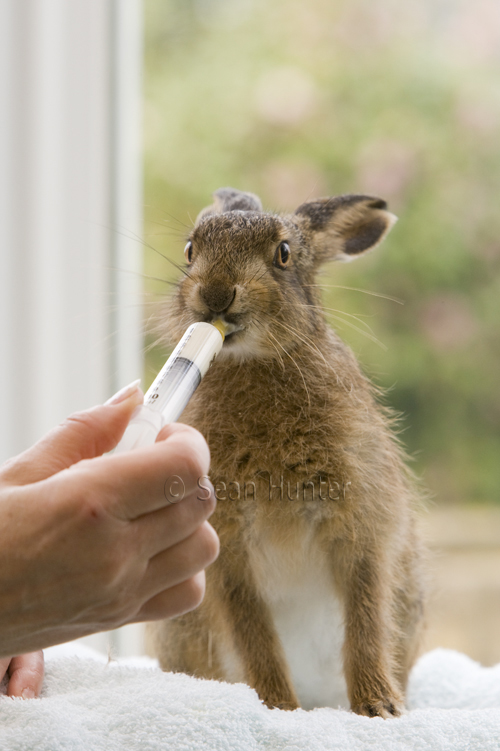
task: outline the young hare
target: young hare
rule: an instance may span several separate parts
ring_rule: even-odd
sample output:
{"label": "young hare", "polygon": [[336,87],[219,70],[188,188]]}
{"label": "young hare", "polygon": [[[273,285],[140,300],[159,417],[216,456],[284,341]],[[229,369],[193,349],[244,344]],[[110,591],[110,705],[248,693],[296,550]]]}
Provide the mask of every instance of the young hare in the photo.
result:
{"label": "young hare", "polygon": [[173,339],[179,339],[190,323],[221,318],[230,325],[223,349],[183,414],[182,421],[196,427],[207,439],[212,456],[211,477],[219,503],[211,521],[220,536],[220,558],[207,570],[206,598],[198,609],[173,620],[152,625],[153,637],[162,668],[209,678],[248,682],[268,707],[350,706],[358,714],[387,717],[401,714],[408,673],[416,655],[421,628],[423,595],[420,546],[414,523],[415,490],[400,447],[391,430],[391,415],[375,400],[376,390],[361,372],[353,353],[326,324],[315,279],[320,265],[329,260],[351,260],[379,244],[396,220],[381,199],[353,194],[304,202],[293,215],[265,214],[257,196],[227,188],[216,191],[214,204],[200,213],[185,250],[188,269],[166,311],[163,325]]}

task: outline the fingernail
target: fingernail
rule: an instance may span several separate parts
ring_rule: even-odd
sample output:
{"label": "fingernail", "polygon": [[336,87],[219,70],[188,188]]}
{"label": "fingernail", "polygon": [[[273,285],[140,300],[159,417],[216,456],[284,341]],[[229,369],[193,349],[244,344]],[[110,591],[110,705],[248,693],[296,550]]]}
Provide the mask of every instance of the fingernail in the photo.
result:
{"label": "fingernail", "polygon": [[105,402],[105,405],[114,405],[123,402],[133,394],[138,391],[140,391],[139,385],[142,379],[137,379],[128,385],[122,388]]}
{"label": "fingernail", "polygon": [[32,687],[27,687],[22,690],[21,695],[23,699],[34,699],[36,695],[35,696],[35,692]]}

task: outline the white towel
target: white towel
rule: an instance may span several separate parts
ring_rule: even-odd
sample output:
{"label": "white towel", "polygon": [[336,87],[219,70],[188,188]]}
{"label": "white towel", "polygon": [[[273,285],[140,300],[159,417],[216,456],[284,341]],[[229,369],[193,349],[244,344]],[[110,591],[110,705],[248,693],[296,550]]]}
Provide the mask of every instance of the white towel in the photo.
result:
{"label": "white towel", "polygon": [[80,657],[67,656],[70,646],[47,650],[46,676],[42,698],[33,700],[12,699],[0,696],[0,751],[7,751],[143,751],[180,750],[241,751],[267,749],[275,751],[410,751],[497,751],[500,747],[500,666],[485,669],[465,656],[449,650],[436,650],[423,656],[412,672],[408,695],[410,711],[398,719],[364,718],[343,710],[327,708],[289,712],[266,709],[252,689],[242,684],[233,685],[196,679],[182,674],[163,673],[148,659],[107,663],[104,657],[78,646]]}

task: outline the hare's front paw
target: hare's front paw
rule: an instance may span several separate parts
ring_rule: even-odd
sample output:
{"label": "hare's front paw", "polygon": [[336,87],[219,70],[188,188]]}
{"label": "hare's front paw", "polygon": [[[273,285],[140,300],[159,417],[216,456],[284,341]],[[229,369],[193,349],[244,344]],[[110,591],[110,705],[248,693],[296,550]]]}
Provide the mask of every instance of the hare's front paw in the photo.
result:
{"label": "hare's front paw", "polygon": [[385,697],[377,701],[367,700],[352,707],[352,711],[358,714],[370,717],[382,717],[383,719],[387,719],[391,717],[397,717],[405,712],[404,704],[399,700]]}

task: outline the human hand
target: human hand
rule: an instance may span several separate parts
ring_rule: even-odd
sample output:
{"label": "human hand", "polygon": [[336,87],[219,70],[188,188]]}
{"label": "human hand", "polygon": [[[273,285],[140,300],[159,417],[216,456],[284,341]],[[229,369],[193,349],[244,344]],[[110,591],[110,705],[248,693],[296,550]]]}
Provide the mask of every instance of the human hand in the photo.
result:
{"label": "human hand", "polygon": [[[144,398],[138,388],[106,404],[72,416],[29,450],[0,467],[0,656],[8,657],[133,622],[166,618],[186,612],[200,604],[204,593],[204,568],[218,556],[218,538],[207,520],[215,508],[215,496],[199,489],[198,480],[209,472],[209,452],[205,440],[196,430],[180,424],[165,426],[154,446],[116,455],[101,456],[119,443],[133,410]],[[175,505],[165,498],[164,485],[173,474],[182,478],[186,497]]]}
{"label": "human hand", "polygon": [[38,697],[42,687],[44,672],[44,659],[42,651],[31,653],[11,658],[0,658],[0,682],[8,675],[7,695],[11,697],[18,697],[26,699]]}

